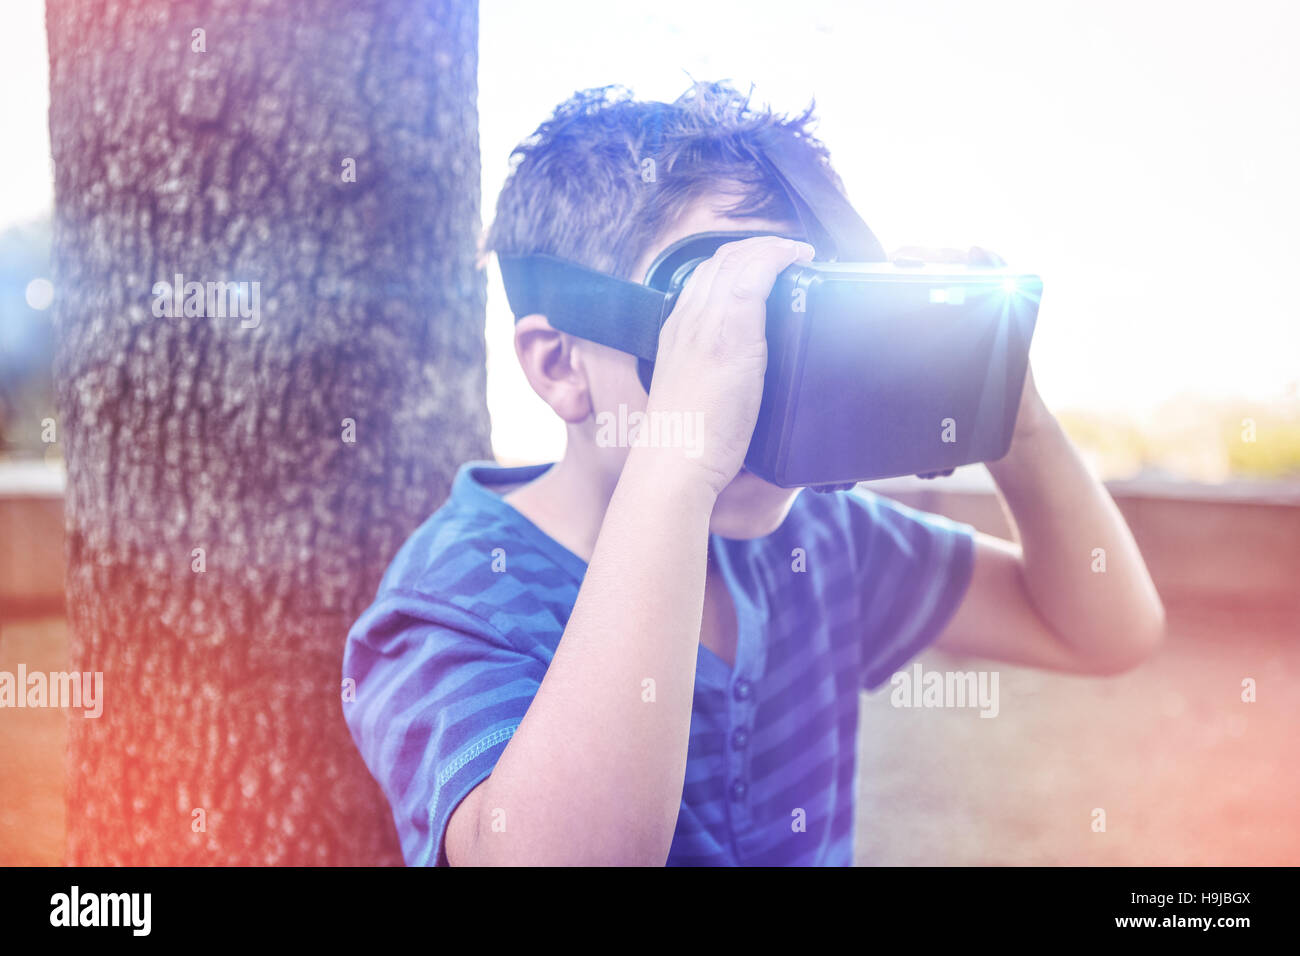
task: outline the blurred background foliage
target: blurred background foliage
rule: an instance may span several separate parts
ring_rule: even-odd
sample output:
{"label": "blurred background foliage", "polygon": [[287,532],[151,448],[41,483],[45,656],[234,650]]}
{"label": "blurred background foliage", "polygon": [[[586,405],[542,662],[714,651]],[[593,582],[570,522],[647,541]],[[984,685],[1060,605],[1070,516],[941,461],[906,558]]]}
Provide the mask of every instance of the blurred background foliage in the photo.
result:
{"label": "blurred background foliage", "polygon": [[1273,479],[1300,480],[1300,401],[1294,397],[1289,401],[1269,404],[1204,398],[1186,395],[1161,404],[1149,414],[1140,417],[1066,409],[1057,411],[1057,416],[1099,475],[1107,479],[1150,478],[1216,483],[1232,480]]}
{"label": "blurred background foliage", "polygon": [[0,233],[0,456],[26,458],[59,457],[58,444],[42,442],[42,420],[55,417],[52,375],[54,340],[50,303],[44,292],[50,279],[51,220],[45,219],[11,227]]}
{"label": "blurred background foliage", "polygon": [[[1099,475],[1107,479],[1150,478],[1216,483],[1234,480],[1300,480],[1300,390],[1294,382],[1281,402],[1265,403],[1209,398],[1192,394],[1179,394],[1142,415],[1056,408],[1059,419]],[[53,311],[43,295],[41,281],[50,279],[51,224],[45,218],[0,231],[0,458],[60,460],[59,444],[42,441],[42,421],[55,417],[51,368],[54,348]]]}

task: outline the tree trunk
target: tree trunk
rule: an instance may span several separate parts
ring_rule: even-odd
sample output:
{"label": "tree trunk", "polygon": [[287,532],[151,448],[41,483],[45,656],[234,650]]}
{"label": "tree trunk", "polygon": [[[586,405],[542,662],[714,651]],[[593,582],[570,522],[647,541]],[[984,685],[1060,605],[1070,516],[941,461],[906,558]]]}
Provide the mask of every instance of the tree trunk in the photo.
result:
{"label": "tree trunk", "polygon": [[[102,717],[70,716],[67,847],[70,864],[400,864],[388,805],[355,751],[343,719],[341,660],[345,636],[402,540],[444,499],[457,463],[489,454],[485,392],[484,281],[475,267],[479,182],[476,100],[477,4],[453,0],[319,0],[311,4],[234,0],[193,4],[162,0],[48,0],[54,174],[58,421],[67,464],[68,591],[73,671],[104,673]],[[208,283],[246,283],[241,298]],[[176,299],[156,283],[180,284]]]}

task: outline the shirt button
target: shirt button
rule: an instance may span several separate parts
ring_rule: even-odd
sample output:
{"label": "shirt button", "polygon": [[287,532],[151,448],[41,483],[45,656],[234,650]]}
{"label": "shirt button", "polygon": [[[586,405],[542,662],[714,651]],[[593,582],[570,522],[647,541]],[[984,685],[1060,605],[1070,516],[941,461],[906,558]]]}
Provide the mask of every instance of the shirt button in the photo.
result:
{"label": "shirt button", "polygon": [[730,794],[733,801],[738,802],[743,801],[747,793],[747,784],[741,780],[734,780],[731,786]]}
{"label": "shirt button", "polygon": [[738,750],[744,749],[747,745],[748,741],[748,734],[745,729],[741,728],[734,731],[731,742],[733,749]]}
{"label": "shirt button", "polygon": [[750,696],[752,691],[752,686],[750,682],[744,679],[737,681],[733,689],[733,693],[736,700],[741,701],[747,700]]}

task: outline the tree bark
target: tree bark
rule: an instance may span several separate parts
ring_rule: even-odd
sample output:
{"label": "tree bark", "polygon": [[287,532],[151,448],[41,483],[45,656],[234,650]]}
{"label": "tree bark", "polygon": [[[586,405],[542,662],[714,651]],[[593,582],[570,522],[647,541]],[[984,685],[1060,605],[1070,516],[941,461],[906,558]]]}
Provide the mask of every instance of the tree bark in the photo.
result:
{"label": "tree bark", "polygon": [[[480,190],[476,106],[477,4],[452,0],[322,0],[309,4],[264,1],[49,0],[50,122],[55,178],[56,383],[68,478],[66,513],[72,670],[104,673],[103,716],[69,718],[67,855],[71,865],[365,864],[401,862],[389,808],[356,752],[343,720],[341,660],[346,630],[372,597],[383,570],[405,537],[444,499],[457,463],[490,455],[485,395],[484,282],[475,265]],[[157,287],[180,273],[186,283],[247,282],[242,314],[222,318],[205,292],[206,314],[170,317]]]}

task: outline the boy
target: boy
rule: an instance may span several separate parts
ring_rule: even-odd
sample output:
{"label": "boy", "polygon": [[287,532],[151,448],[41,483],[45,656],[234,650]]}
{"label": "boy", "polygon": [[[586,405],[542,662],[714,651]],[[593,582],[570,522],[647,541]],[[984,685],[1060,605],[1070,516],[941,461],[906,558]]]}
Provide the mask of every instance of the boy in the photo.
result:
{"label": "boy", "polygon": [[[764,302],[778,273],[815,250],[779,235],[797,235],[796,213],[751,152],[757,137],[786,136],[829,171],[826,150],[807,133],[809,113],[790,121],[756,109],[728,86],[699,84],[674,104],[641,103],[607,89],[576,95],[520,147],[486,243],[497,254],[546,253],[640,282],[657,253],[682,237],[713,231],[771,232],[725,245],[695,270],[662,330],[650,393],[640,385],[633,356],[556,331],[542,314],[517,318],[515,348],[530,384],[567,425],[566,455],[554,465],[512,469],[474,462],[459,471],[449,500],[407,541],[348,640],[343,675],[357,680],[357,699],[344,705],[350,731],[391,805],[409,864],[851,864],[859,693],[883,683],[925,647],[1077,673],[1114,674],[1148,657],[1164,635],[1164,611],[1126,525],[1027,380],[1010,452],[989,467],[1014,521],[1018,544],[860,492],[817,494],[774,487],[743,468],[765,370]],[[596,422],[620,407],[697,417],[704,427],[694,450],[608,446]],[[1093,549],[1106,549],[1107,573],[1092,573]]]}

